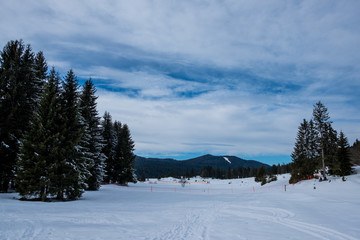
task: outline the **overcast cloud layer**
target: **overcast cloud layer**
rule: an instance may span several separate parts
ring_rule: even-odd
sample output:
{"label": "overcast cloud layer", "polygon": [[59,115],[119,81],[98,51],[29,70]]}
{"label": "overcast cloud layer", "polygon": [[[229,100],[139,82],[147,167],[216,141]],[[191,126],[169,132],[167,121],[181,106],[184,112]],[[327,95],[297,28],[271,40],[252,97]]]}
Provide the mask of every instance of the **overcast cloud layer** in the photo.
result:
{"label": "overcast cloud layer", "polygon": [[360,135],[360,91],[360,1],[354,1],[153,1],[1,1],[0,16],[0,43],[3,47],[9,40],[22,39],[31,45],[35,51],[43,51],[50,66],[54,66],[63,74],[72,67],[81,81],[92,76],[98,90],[98,108],[101,115],[108,109],[114,119],[129,124],[136,147],[136,154],[144,156],[176,157],[180,159],[205,153],[224,155],[229,154],[247,158],[258,158],[268,163],[288,161],[294,144],[298,126],[303,118],[311,118],[313,104],[320,100],[327,106],[335,129],[344,131],[351,145]]}

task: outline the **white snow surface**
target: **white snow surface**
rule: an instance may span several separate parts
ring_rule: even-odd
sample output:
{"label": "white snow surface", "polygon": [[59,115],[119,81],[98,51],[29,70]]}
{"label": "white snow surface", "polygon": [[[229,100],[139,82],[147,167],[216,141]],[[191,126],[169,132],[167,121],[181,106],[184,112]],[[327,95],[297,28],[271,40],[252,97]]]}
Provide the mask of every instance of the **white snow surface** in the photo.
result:
{"label": "white snow surface", "polygon": [[334,239],[360,239],[360,174],[349,176],[345,182],[338,178],[331,178],[331,182],[319,182],[315,180],[303,181],[294,185],[288,185],[290,175],[278,175],[278,181],[261,186],[252,179],[220,180],[193,178],[183,187],[175,179],[169,178],[159,181],[155,179],[142,183],[132,184],[127,187],[112,185],[103,185],[99,191],[86,192],[80,200],[67,202],[41,202],[19,201],[17,193],[0,194],[0,239],[144,239],[148,240],[189,239]]}
{"label": "white snow surface", "polygon": [[231,164],[231,162],[227,157],[223,157],[225,160],[226,161]]}

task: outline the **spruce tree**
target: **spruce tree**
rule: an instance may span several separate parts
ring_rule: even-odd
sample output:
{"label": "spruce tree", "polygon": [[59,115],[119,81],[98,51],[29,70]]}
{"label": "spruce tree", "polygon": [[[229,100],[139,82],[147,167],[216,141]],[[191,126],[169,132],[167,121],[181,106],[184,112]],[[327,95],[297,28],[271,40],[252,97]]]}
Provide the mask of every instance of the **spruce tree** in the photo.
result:
{"label": "spruce tree", "polygon": [[337,151],[336,155],[338,166],[337,170],[335,173],[344,177],[345,176],[350,175],[352,171],[352,166],[349,154],[349,147],[348,141],[346,137],[342,131],[340,131],[339,137],[337,145]]}
{"label": "spruce tree", "polygon": [[102,153],[104,154],[106,158],[105,163],[105,172],[104,181],[106,182],[110,182],[113,175],[113,167],[114,163],[113,159],[114,153],[114,144],[115,139],[112,118],[110,114],[111,113],[105,112],[103,119],[101,123],[102,127],[102,136],[104,140],[104,144],[102,149]]}
{"label": "spruce tree", "polygon": [[350,155],[351,163],[355,165],[360,165],[360,142],[357,138],[356,140],[353,144],[351,148],[350,146]]}
{"label": "spruce tree", "polygon": [[291,155],[292,159],[292,167],[290,183],[298,181],[299,179],[307,177],[312,175],[316,169],[317,163],[316,159],[318,158],[317,152],[316,135],[312,120],[308,122],[305,118],[299,126],[296,141],[293,152]]}
{"label": "spruce tree", "polygon": [[61,152],[63,157],[57,161],[54,165],[53,171],[51,176],[51,180],[54,184],[54,188],[52,190],[52,194],[56,194],[57,199],[62,200],[66,199],[72,200],[80,198],[86,187],[85,182],[88,176],[88,174],[85,157],[82,153],[80,143],[84,133],[84,129],[80,121],[81,117],[79,109],[79,105],[78,82],[76,77],[72,70],[70,70],[64,80],[61,98],[62,115],[61,119],[63,122],[63,131],[60,136],[61,140]]}
{"label": "spruce tree", "polygon": [[40,100],[39,105],[35,113],[28,132],[25,136],[20,151],[20,156],[17,173],[17,191],[22,196],[26,198],[33,197],[41,199],[45,202],[54,187],[52,182],[50,176],[55,164],[61,161],[62,157],[60,146],[61,135],[63,124],[59,118],[62,114],[61,110],[59,78],[53,67],[50,73],[48,82],[45,84],[45,88]]}
{"label": "spruce tree", "polygon": [[126,184],[129,182],[135,182],[136,180],[134,176],[134,169],[135,155],[133,154],[134,148],[134,143],[131,138],[130,132],[128,127],[125,123],[123,126],[120,122],[116,121],[113,123],[114,134],[115,132],[114,150],[111,181],[116,182],[120,184]]}
{"label": "spruce tree", "polygon": [[325,162],[329,169],[328,171],[332,175],[336,167],[337,162],[336,158],[337,148],[337,143],[338,139],[337,134],[338,136],[337,131],[333,129],[331,124],[327,124],[325,125],[324,138],[324,152]]}
{"label": "spruce tree", "polygon": [[112,171],[110,180],[113,182],[116,182],[124,185],[125,181],[123,181],[124,175],[123,177],[123,172],[126,166],[126,165],[123,154],[123,150],[122,131],[122,125],[120,122],[116,121],[113,124],[114,135],[113,152],[114,152],[112,165],[111,167]]}
{"label": "spruce tree", "polygon": [[130,131],[127,124],[124,124],[121,131],[121,136],[122,156],[124,163],[124,168],[122,172],[122,178],[120,182],[121,183],[136,182],[135,173],[134,175],[135,169],[134,170],[135,160],[134,149],[135,145],[132,139]]}
{"label": "spruce tree", "polygon": [[41,80],[36,77],[35,58],[30,45],[25,46],[23,41],[9,41],[1,53],[0,62],[0,130],[0,176],[1,192],[5,192],[8,190],[9,182],[14,180],[14,173],[20,144],[23,137],[28,128],[30,120],[34,111],[41,92]]}
{"label": "spruce tree", "polygon": [[[34,68],[35,72],[35,82],[36,86],[40,89],[43,89],[43,85],[45,84],[47,77],[48,68],[45,57],[41,51],[37,53],[35,57],[35,64]],[[41,93],[42,92],[37,92],[37,95],[35,95],[35,98],[40,99]]]}
{"label": "spruce tree", "polygon": [[318,141],[320,145],[322,164],[322,170],[324,178],[325,180],[326,178],[325,165],[325,161],[326,141],[327,129],[330,127],[332,122],[329,120],[330,118],[326,107],[319,101],[314,105],[313,114],[313,118],[314,124],[318,134]]}
{"label": "spruce tree", "polygon": [[258,182],[263,182],[265,178],[265,184],[266,182],[266,170],[263,164],[261,167],[257,168],[257,169],[255,177],[255,181]]}
{"label": "spruce tree", "polygon": [[100,188],[100,184],[103,179],[104,175],[105,155],[101,152],[103,145],[102,129],[100,125],[100,118],[98,117],[97,106],[97,102],[96,104],[97,97],[95,96],[96,90],[91,79],[89,79],[84,84],[80,98],[80,107],[83,123],[85,128],[85,132],[83,138],[82,145],[85,150],[86,148],[86,159],[88,163],[88,169],[90,173],[89,177],[86,181],[88,190],[97,190]]}

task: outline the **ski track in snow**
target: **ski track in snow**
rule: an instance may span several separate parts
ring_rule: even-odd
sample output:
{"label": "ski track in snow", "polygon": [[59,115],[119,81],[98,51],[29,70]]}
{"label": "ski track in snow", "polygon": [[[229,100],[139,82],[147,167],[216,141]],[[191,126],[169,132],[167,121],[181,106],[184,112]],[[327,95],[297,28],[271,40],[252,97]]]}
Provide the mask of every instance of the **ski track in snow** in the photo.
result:
{"label": "ski track in snow", "polygon": [[314,224],[299,221],[292,219],[296,216],[292,212],[278,208],[258,207],[246,206],[248,207],[230,206],[226,206],[218,204],[199,210],[192,209],[187,211],[185,218],[178,223],[174,224],[170,229],[160,234],[159,236],[151,238],[147,238],[147,240],[163,240],[172,239],[176,240],[195,239],[207,240],[212,238],[209,235],[209,231],[212,230],[212,225],[216,223],[215,219],[225,212],[236,215],[236,218],[241,219],[245,221],[250,220],[254,220],[260,225],[264,222],[281,225],[303,233],[300,237],[296,238],[297,234],[294,232],[295,239],[303,239],[304,234],[313,239],[322,239],[326,240],[330,239],[345,240],[356,240],[356,238],[329,228]]}
{"label": "ski track in snow", "polygon": [[170,239],[175,240],[200,239],[206,240],[210,239],[208,232],[216,217],[219,211],[219,205],[213,205],[199,209],[195,209],[187,210],[184,218],[180,222],[173,225],[172,228],[160,234],[161,235],[147,240],[166,240]]}
{"label": "ski track in snow", "polygon": [[[322,226],[299,221],[292,219],[295,215],[289,211],[278,208],[257,207],[253,207],[245,207],[240,209],[236,212],[240,213],[238,218],[247,219],[252,219],[260,223],[265,221],[266,222],[279,224],[284,226],[304,233],[317,239],[322,239],[326,240],[330,239],[347,240],[354,240],[358,239],[348,235]],[[234,212],[233,208],[230,212]]]}
{"label": "ski track in snow", "polygon": [[17,236],[12,235],[10,232],[6,235],[5,232],[3,237],[0,233],[0,239],[27,239],[31,240],[34,239],[38,239],[38,237],[42,231],[42,228],[40,224],[36,224],[33,220],[24,219],[20,221],[9,221],[4,224],[10,228],[13,226],[20,226],[23,230],[18,232],[19,235]]}

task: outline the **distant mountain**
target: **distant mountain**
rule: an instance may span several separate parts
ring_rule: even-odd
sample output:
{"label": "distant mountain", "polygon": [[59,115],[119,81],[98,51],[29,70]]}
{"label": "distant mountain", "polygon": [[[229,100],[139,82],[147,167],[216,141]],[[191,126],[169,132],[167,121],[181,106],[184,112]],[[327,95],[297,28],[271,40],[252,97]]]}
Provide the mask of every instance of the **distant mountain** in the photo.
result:
{"label": "distant mountain", "polygon": [[235,156],[215,156],[208,154],[206,155],[186,160],[163,159],[157,158],[147,158],[136,156],[135,163],[135,169],[138,176],[154,177],[165,176],[178,176],[185,175],[186,172],[194,171],[198,174],[203,167],[211,166],[213,169],[219,168],[223,170],[227,170],[229,168],[237,168],[242,167],[257,168],[263,165],[267,168],[271,166],[254,160],[246,160],[239,158]]}

